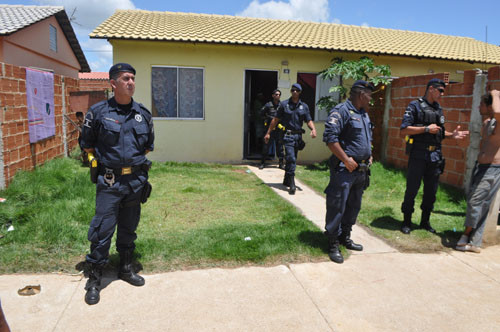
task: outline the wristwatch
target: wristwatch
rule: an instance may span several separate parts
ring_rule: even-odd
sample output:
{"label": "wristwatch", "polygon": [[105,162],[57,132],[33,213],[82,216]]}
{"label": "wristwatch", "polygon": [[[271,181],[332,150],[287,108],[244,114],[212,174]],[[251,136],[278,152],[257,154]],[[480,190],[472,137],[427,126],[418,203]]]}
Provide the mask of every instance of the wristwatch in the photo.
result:
{"label": "wristwatch", "polygon": [[424,133],[429,133],[429,128],[427,125],[424,130]]}

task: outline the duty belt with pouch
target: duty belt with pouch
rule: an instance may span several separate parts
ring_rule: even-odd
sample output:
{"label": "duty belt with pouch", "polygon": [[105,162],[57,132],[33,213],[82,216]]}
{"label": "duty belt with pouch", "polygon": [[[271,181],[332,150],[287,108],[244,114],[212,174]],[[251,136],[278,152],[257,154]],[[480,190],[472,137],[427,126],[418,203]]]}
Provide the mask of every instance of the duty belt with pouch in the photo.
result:
{"label": "duty belt with pouch", "polygon": [[292,130],[288,129],[285,131],[285,135],[288,135],[301,134],[305,133],[305,130],[304,129],[296,130]]}
{"label": "duty belt with pouch", "polygon": [[355,161],[358,163],[358,168],[357,166],[356,171],[363,172],[368,172],[370,167],[369,162],[368,164],[367,160],[363,160],[359,161]]}

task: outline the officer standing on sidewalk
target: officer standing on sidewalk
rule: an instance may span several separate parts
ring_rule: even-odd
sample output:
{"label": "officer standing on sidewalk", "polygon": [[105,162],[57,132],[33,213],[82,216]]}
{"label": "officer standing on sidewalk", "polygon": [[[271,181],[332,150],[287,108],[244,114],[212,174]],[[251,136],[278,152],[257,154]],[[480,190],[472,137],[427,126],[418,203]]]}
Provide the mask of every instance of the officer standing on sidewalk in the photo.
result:
{"label": "officer standing on sidewalk", "polygon": [[328,238],[329,246],[329,258],[336,263],[343,263],[343,258],[338,245],[343,244],[347,249],[359,251],[363,250],[362,245],[354,243],[350,237],[352,227],[355,223],[361,207],[362,195],[369,184],[369,168],[371,161],[372,124],[367,113],[370,107],[371,95],[374,89],[372,84],[362,80],[358,80],[352,86],[350,92],[350,98],[343,103],[338,104],[330,113],[326,122],[323,139],[332,153],[329,163],[330,171],[330,182],[325,190],[326,200],[325,234]]}
{"label": "officer standing on sidewalk", "polygon": [[[270,139],[267,143],[264,140],[263,144],[261,164],[258,169],[263,169],[265,166],[265,161],[269,153],[270,146],[274,146],[277,155],[279,159],[279,168],[283,169],[284,166],[283,161],[284,156],[283,149],[283,132],[280,128],[276,128],[271,132]],[[261,116],[264,120],[265,133],[270,125],[273,119],[277,116],[277,112],[281,104],[280,102],[281,92],[279,89],[275,89],[272,93],[272,100],[266,103],[261,110]]]}
{"label": "officer standing on sidewalk", "polygon": [[285,134],[283,139],[285,148],[285,158],[286,162],[285,169],[284,185],[289,187],[289,194],[294,196],[296,189],[294,178],[296,166],[297,153],[304,148],[305,144],[302,138],[303,129],[302,126],[304,121],[310,129],[312,138],[316,138],[316,130],[309,111],[308,105],[300,100],[300,95],[302,88],[300,84],[294,83],[291,89],[291,98],[282,102],[276,116],[271,123],[264,138],[265,142],[268,143],[270,138],[270,134],[280,122],[285,128]]}
{"label": "officer standing on sidewalk", "polygon": [[441,142],[446,136],[456,139],[462,139],[468,135],[469,131],[459,131],[460,125],[452,132],[446,131],[444,125],[445,119],[439,102],[445,91],[445,82],[435,78],[428,82],[424,97],[411,101],[405,112],[400,129],[401,135],[407,135],[407,153],[409,154],[406,189],[403,203],[401,208],[404,215],[404,219],[401,229],[402,233],[407,234],[411,232],[411,219],[414,208],[415,198],[419,190],[422,179],[424,183],[423,196],[421,207],[422,211],[420,227],[432,233],[436,233],[430,224],[430,215],[433,209],[440,176],[444,171],[445,161],[442,155]]}
{"label": "officer standing on sidewalk", "polygon": [[147,181],[151,162],[146,158],[146,154],[153,149],[154,136],[152,115],[145,107],[132,99],[135,89],[135,70],[130,64],[118,63],[111,67],[109,73],[110,83],[114,91],[114,98],[93,105],[87,112],[82,134],[82,146],[90,156],[95,156],[99,164],[98,172],[93,180],[96,184],[96,210],[88,231],[88,239],[91,243],[90,252],[85,258],[90,267],[89,279],[87,283],[85,301],[89,305],[98,303],[103,265],[108,262],[109,250],[115,228],[117,228],[116,248],[120,256],[119,278],[135,286],[142,286],[146,282],[132,267],[132,257],[135,247],[136,231],[140,218],[141,202],[145,202],[151,190],[151,186]]}

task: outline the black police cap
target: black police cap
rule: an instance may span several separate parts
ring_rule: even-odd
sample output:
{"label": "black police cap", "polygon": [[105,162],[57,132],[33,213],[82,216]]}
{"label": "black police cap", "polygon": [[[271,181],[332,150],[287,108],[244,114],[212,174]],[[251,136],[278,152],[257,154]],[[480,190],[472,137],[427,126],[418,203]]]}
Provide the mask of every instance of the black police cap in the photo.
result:
{"label": "black police cap", "polygon": [[434,78],[427,83],[427,88],[429,88],[431,86],[435,87],[440,86],[444,87],[446,86],[445,82],[440,79]]}
{"label": "black police cap", "polygon": [[352,85],[351,89],[356,88],[368,89],[372,91],[374,91],[375,88],[373,84],[369,82],[362,80],[358,80]]}
{"label": "black police cap", "polygon": [[125,63],[117,63],[110,68],[109,72],[109,76],[110,78],[114,76],[116,74],[120,72],[129,72],[134,74],[135,75],[136,74],[136,70],[129,64]]}

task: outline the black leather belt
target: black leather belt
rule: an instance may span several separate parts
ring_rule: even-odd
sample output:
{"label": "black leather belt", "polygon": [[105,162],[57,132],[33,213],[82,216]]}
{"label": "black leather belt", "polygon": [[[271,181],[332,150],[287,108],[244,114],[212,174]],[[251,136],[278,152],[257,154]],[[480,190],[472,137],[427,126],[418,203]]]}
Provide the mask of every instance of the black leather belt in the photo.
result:
{"label": "black leather belt", "polygon": [[441,146],[439,145],[432,145],[425,143],[418,142],[414,142],[413,145],[414,148],[424,150],[431,151],[431,152],[441,148]]}

